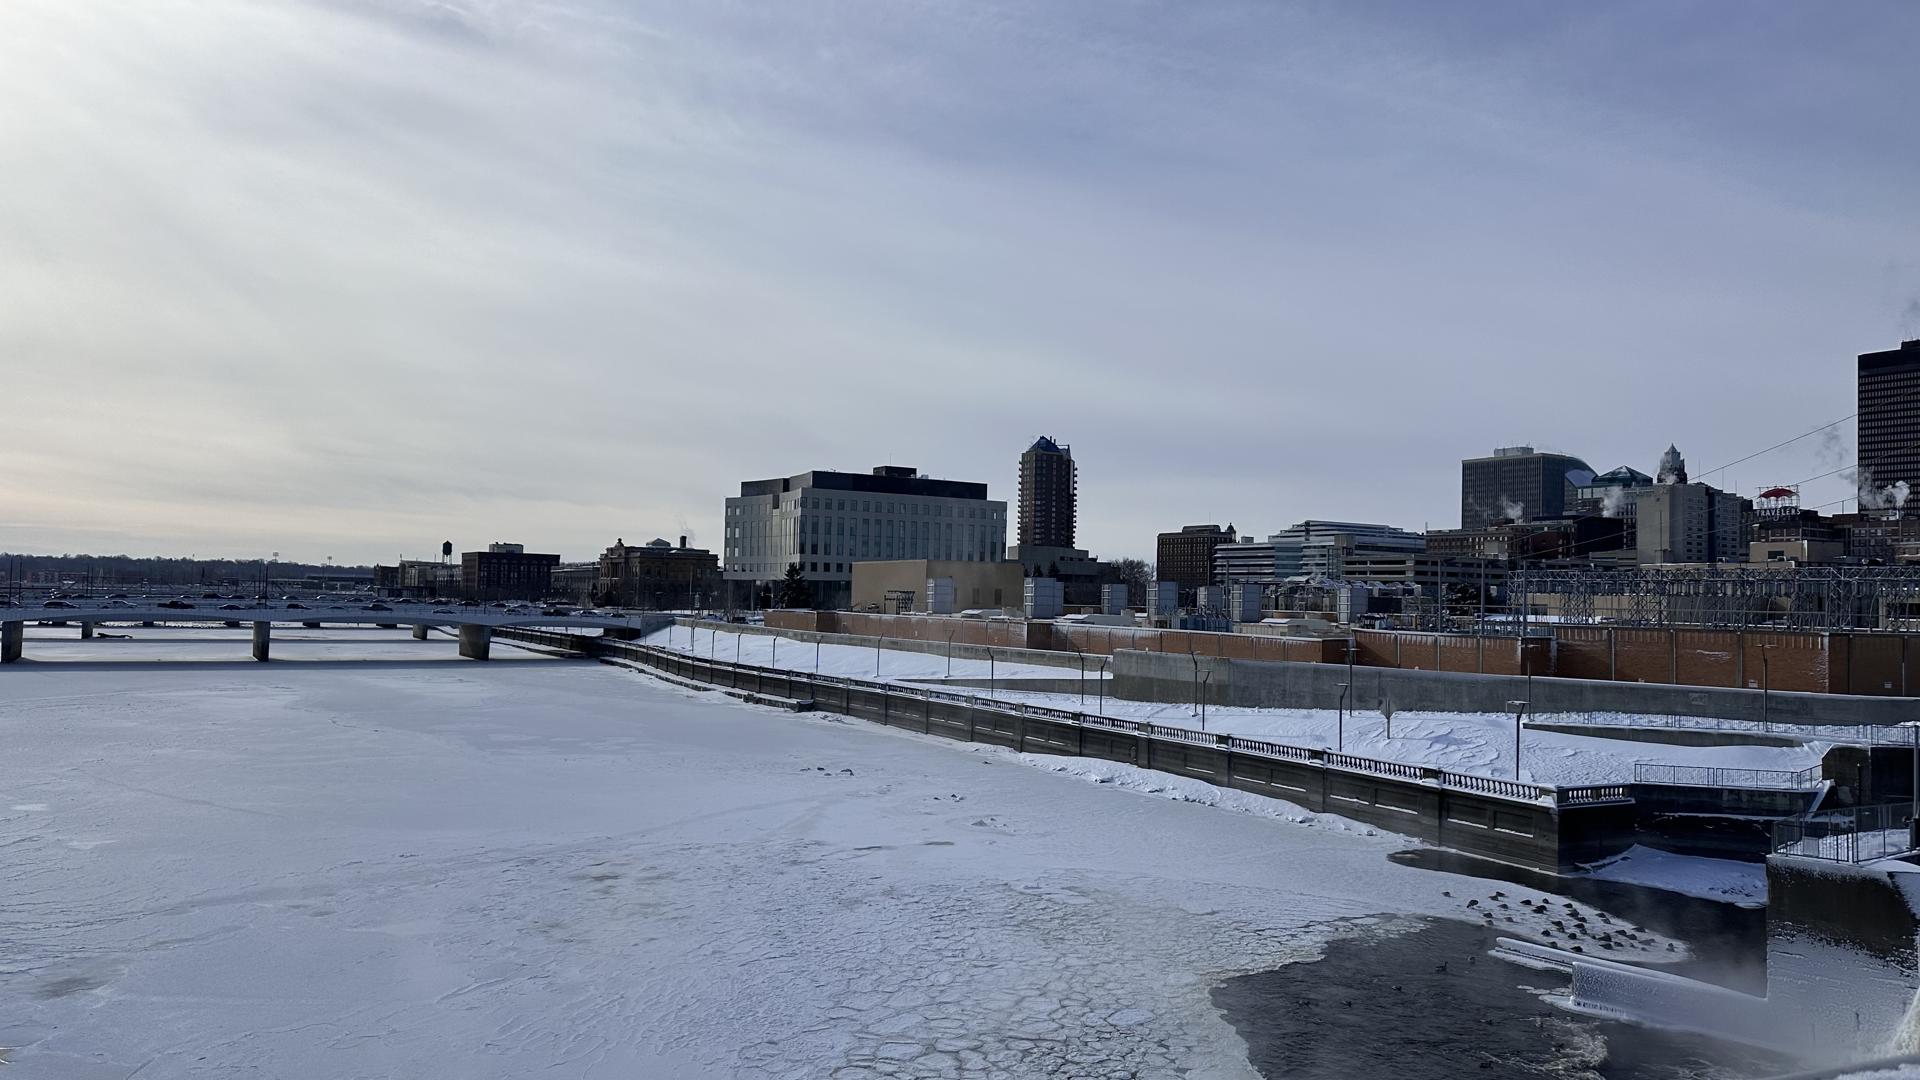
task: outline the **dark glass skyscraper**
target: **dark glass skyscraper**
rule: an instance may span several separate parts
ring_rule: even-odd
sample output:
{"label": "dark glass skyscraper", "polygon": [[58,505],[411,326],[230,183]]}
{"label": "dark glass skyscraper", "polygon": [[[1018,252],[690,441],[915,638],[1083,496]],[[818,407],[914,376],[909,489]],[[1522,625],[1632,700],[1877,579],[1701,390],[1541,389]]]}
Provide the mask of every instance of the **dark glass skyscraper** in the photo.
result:
{"label": "dark glass skyscraper", "polygon": [[1049,437],[1041,436],[1021,455],[1018,498],[1018,543],[1023,548],[1074,548],[1077,494],[1077,472],[1069,447],[1060,446]]}
{"label": "dark glass skyscraper", "polygon": [[1527,445],[1497,449],[1492,456],[1462,460],[1462,529],[1480,529],[1500,520],[1529,521],[1565,516],[1578,488],[1592,483],[1595,471],[1580,459],[1568,455],[1536,451]]}
{"label": "dark glass skyscraper", "polygon": [[1903,480],[1911,487],[1920,488],[1920,339],[1904,341],[1900,348],[1858,355],[1857,388],[1857,459],[1863,488],[1882,489]]}

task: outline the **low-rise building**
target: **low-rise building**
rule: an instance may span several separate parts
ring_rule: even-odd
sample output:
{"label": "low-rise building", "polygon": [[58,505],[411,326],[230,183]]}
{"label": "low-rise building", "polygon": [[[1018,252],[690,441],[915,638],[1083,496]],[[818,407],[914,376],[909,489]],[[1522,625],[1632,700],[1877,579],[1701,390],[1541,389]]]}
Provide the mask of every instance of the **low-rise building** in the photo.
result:
{"label": "low-rise building", "polygon": [[433,598],[458,596],[461,591],[461,570],[459,566],[434,560],[401,560],[398,564],[390,566],[376,565],[373,569],[373,587],[379,595],[396,598]]}
{"label": "low-rise building", "polygon": [[1476,529],[1437,530],[1426,533],[1427,552],[1445,557],[1499,560],[1509,562],[1576,559],[1625,547],[1626,523],[1621,517],[1582,516],[1495,524]]}
{"label": "low-rise building", "polygon": [[1428,549],[1425,536],[1387,525],[1309,519],[1259,541],[1245,540],[1217,547],[1214,556],[1216,583],[1225,584],[1242,581],[1276,583],[1299,578],[1341,578],[1348,561],[1361,556],[1416,554]]}
{"label": "low-rise building", "polygon": [[527,553],[522,544],[494,542],[484,551],[464,552],[461,557],[460,571],[461,593],[464,598],[484,601],[507,600],[537,600],[550,596],[552,574],[560,562],[558,554]]}
{"label": "low-rise building", "polygon": [[597,603],[648,610],[693,610],[716,605],[724,586],[718,555],[708,550],[688,547],[685,535],[680,537],[678,546],[658,537],[643,545],[627,546],[621,538],[603,552],[596,566],[594,594]]}
{"label": "low-rise building", "polygon": [[596,589],[599,567],[598,562],[561,562],[552,572],[550,583],[550,596],[585,606],[596,603]]}
{"label": "low-rise building", "polygon": [[1006,608],[1020,608],[1024,602],[1024,575],[1020,563],[953,560],[904,559],[896,560],[861,560],[852,564],[852,609],[885,613],[932,612],[929,582],[945,579],[952,582],[951,602],[956,610]]}

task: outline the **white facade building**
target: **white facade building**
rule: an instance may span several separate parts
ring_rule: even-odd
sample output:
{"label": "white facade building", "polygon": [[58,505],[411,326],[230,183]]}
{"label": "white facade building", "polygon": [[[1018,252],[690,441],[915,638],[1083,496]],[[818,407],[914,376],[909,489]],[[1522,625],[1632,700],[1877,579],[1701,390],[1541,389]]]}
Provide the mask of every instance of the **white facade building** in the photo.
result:
{"label": "white facade building", "polygon": [[987,499],[987,485],[922,477],[911,467],[881,466],[870,474],[812,471],[790,477],[741,483],[741,495],[726,499],[723,575],[752,589],[781,580],[789,564],[797,564],[812,586],[816,607],[844,607],[850,602],[852,566],[855,561],[913,559],[998,562],[1006,545],[1007,503]]}

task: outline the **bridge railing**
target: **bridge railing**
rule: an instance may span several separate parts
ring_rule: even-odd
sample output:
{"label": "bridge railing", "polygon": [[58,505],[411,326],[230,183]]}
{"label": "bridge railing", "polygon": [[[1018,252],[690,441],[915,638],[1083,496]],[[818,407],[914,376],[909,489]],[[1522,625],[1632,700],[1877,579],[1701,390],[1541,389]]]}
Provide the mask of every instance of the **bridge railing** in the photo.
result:
{"label": "bridge railing", "polygon": [[1799,770],[1786,770],[1678,765],[1642,762],[1634,765],[1634,782],[1642,784],[1721,788],[1740,788],[1782,790],[1805,790],[1820,787],[1825,782],[1819,765]]}

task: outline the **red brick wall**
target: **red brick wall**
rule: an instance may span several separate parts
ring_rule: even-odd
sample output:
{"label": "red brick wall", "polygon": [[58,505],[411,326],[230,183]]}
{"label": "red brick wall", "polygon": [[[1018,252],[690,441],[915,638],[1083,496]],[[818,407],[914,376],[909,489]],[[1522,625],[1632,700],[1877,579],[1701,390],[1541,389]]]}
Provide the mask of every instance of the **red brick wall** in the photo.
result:
{"label": "red brick wall", "polygon": [[[1512,675],[1532,674],[1671,683],[1723,687],[1761,685],[1764,656],[1773,690],[1894,695],[1902,693],[1901,657],[1908,659],[1910,690],[1920,691],[1920,635],[1809,633],[1605,627],[1559,627],[1553,639],[1492,637],[1479,639],[1409,632],[1361,630],[1355,633],[1355,663],[1370,666]],[[771,628],[940,641],[1011,648],[1031,648],[1105,655],[1128,649],[1247,659],[1347,663],[1346,641],[1003,620],[963,620],[926,616],[894,616],[846,612],[777,610],[766,613]]]}

